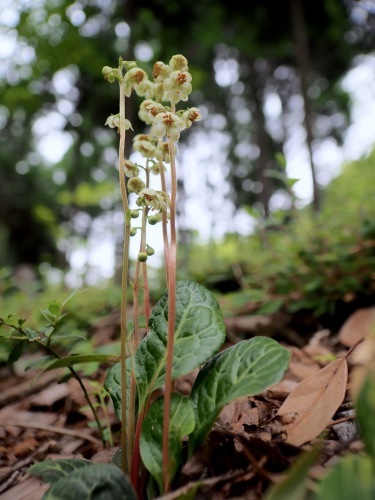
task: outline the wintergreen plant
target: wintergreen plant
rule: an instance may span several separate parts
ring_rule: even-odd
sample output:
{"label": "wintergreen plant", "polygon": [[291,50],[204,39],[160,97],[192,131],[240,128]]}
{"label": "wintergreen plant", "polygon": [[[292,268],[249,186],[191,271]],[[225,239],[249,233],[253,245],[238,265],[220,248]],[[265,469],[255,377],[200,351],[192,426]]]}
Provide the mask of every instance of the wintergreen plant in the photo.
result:
{"label": "wintergreen plant", "polygon": [[[139,498],[144,496],[144,467],[148,471],[154,483],[155,492],[169,492],[175,474],[181,464],[183,453],[183,438],[188,437],[188,454],[190,458],[204,442],[224,405],[236,398],[258,393],[281,379],[287,367],[289,359],[289,352],[272,339],[260,337],[241,342],[220,352],[226,336],[226,330],[221,311],[215,297],[201,285],[191,280],[177,281],[177,239],[176,218],[177,196],[177,144],[181,133],[203,117],[196,107],[179,109],[192,92],[192,78],[186,58],[182,55],[174,55],[167,64],[159,61],[153,66],[152,79],[133,61],[124,61],[120,57],[118,67],[103,67],[103,77],[111,83],[117,82],[119,86],[119,112],[108,117],[106,125],[117,130],[119,137],[118,173],[124,212],[124,235],[122,277],[121,322],[121,361],[108,370],[105,387],[110,394],[122,427],[121,443],[123,472],[130,477],[133,488]],[[147,261],[155,253],[147,242],[147,227],[160,224],[164,248],[166,276],[166,291],[151,311],[147,270]],[[149,130],[133,137],[133,147],[144,159],[142,165],[134,162],[125,155],[125,134],[133,128],[125,113],[125,97],[130,97],[133,92],[143,99],[138,114]],[[179,377],[201,367],[189,397],[174,390],[174,381]],[[54,493],[72,488],[73,476],[80,482],[85,471],[85,467],[62,478],[53,486]],[[138,255],[133,274],[130,278],[130,239],[137,235],[139,239]],[[130,336],[127,327],[129,320],[127,315],[130,289],[132,290],[133,315],[133,330]],[[147,335],[140,339],[140,315],[146,319]],[[155,390],[164,388],[163,395],[155,400]],[[158,186],[151,187],[151,174],[158,180]],[[53,470],[55,464],[48,463],[43,470]]]}

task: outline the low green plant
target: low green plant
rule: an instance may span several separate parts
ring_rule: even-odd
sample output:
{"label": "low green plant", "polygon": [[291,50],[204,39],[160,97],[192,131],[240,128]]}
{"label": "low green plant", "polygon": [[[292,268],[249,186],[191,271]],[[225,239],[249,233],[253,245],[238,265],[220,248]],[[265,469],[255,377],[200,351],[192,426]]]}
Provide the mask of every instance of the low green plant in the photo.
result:
{"label": "low green plant", "polygon": [[[0,339],[3,344],[5,340],[12,345],[7,360],[9,364],[16,363],[27,346],[37,346],[45,355],[30,362],[25,366],[25,370],[39,369],[38,376],[43,372],[63,368],[67,368],[67,374],[61,377],[60,382],[66,381],[70,378],[76,379],[84,395],[88,406],[91,410],[104,446],[107,439],[96,409],[98,405],[90,396],[84,383],[82,376],[77,368],[88,363],[115,363],[119,357],[111,354],[92,353],[79,355],[73,352],[66,356],[66,348],[61,350],[61,344],[68,343],[74,350],[74,341],[87,339],[83,336],[65,330],[63,325],[66,314],[66,307],[69,301],[78,293],[74,292],[60,304],[54,300],[48,304],[46,308],[40,310],[45,320],[45,325],[38,329],[27,326],[27,320],[10,315],[0,319],[0,327],[4,327],[0,333]],[[103,387],[100,392],[97,386],[97,393],[101,396],[98,401],[103,403]]]}
{"label": "low green plant", "polygon": [[[281,379],[288,365],[289,352],[271,338],[256,337],[220,351],[227,335],[221,311],[215,297],[203,286],[192,280],[177,280],[177,235],[176,220],[177,198],[177,171],[176,166],[177,144],[182,131],[201,119],[200,111],[194,107],[178,110],[176,104],[187,101],[192,88],[188,62],[183,55],[174,55],[167,65],[159,60],[153,67],[153,80],[133,61],[124,61],[120,57],[118,67],[103,67],[103,77],[119,84],[119,113],[110,116],[105,123],[119,133],[119,180],[124,211],[124,239],[122,273],[121,323],[121,361],[109,369],[105,383],[121,423],[121,465],[124,475],[119,484],[123,484],[127,475],[132,487],[121,498],[143,497],[145,493],[145,469],[149,474],[149,497],[168,492],[184,457],[191,457],[204,442],[224,405],[237,398],[258,393]],[[44,464],[49,473],[39,464],[31,468],[30,473],[41,474],[53,485],[44,498],[58,498],[58,492],[71,491],[71,498],[79,497],[83,481],[87,486],[87,497],[95,498],[96,487],[108,498],[115,498],[111,475],[99,486],[99,477],[106,477],[100,466],[73,461],[71,467],[81,467],[74,472],[64,469],[64,477],[56,477],[51,471],[62,467],[60,462]],[[154,251],[147,242],[147,227],[159,224],[164,245],[166,291],[151,311],[147,263]],[[133,91],[143,99],[138,116],[151,128],[151,132],[135,135],[132,148],[144,158],[144,165],[125,159],[125,133],[133,127],[125,115],[125,100]],[[200,368],[190,395],[181,394],[175,390],[175,379]],[[138,255],[133,275],[130,280],[130,238],[138,237]],[[132,290],[133,330],[129,336],[128,330],[129,283]],[[148,333],[141,339],[141,317],[145,323]],[[164,387],[164,394],[156,398],[156,390]],[[89,477],[95,478],[92,487],[88,487]],[[151,187],[151,174],[158,187]],[[117,471],[112,480],[117,481]],[[184,449],[187,438],[188,450]]]}

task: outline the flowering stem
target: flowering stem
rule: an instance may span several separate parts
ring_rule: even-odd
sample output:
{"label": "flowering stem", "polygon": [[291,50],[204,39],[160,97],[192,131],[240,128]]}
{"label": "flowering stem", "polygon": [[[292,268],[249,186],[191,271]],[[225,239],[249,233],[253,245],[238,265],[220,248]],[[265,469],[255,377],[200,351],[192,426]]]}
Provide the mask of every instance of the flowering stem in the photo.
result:
{"label": "flowering stem", "polygon": [[167,346],[166,369],[163,427],[163,460],[162,469],[163,471],[164,493],[168,492],[170,488],[170,482],[168,466],[169,460],[169,452],[168,448],[169,442],[170,406],[172,387],[172,377],[173,355],[175,326],[176,304],[176,267],[177,251],[176,222],[175,217],[176,211],[177,181],[174,152],[174,143],[169,138],[168,140],[171,170],[171,194],[170,217],[170,236],[171,236],[168,268],[169,272],[168,279],[168,335]]}
{"label": "flowering stem", "polygon": [[127,314],[128,292],[129,254],[130,226],[130,213],[126,188],[125,178],[125,86],[121,68],[121,74],[119,78],[120,95],[119,99],[120,117],[120,124],[119,131],[120,135],[119,146],[119,157],[118,161],[119,173],[119,178],[124,214],[124,236],[123,251],[122,274],[121,314],[121,397],[122,401],[121,420],[122,424],[121,429],[122,465],[123,472],[126,474],[131,463],[131,456],[127,447],[127,427],[128,423],[127,414],[127,376],[126,369],[127,347]]}
{"label": "flowering stem", "polygon": [[[163,209],[162,216],[162,227],[163,237],[164,249],[165,259],[166,275],[167,285],[169,280],[169,247],[167,227],[167,211]],[[159,161],[159,167],[162,191],[165,193],[167,192],[166,185],[164,170],[164,166],[162,162],[163,161]],[[159,137],[159,145],[162,141]]]}

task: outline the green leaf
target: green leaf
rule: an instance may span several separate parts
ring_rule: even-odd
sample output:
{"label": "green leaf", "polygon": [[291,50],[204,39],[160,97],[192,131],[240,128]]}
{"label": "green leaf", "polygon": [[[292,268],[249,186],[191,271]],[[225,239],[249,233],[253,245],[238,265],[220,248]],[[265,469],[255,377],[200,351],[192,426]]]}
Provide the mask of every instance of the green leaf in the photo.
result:
{"label": "green leaf", "polygon": [[316,462],[320,452],[321,446],[316,446],[311,450],[302,454],[293,465],[292,469],[288,472],[284,479],[272,486],[266,493],[264,500],[306,500],[307,486],[306,482],[310,469]]}
{"label": "green leaf", "polygon": [[111,499],[132,500],[136,500],[136,495],[129,481],[119,468],[113,465],[98,463],[74,471],[67,476],[54,483],[50,489],[43,495],[43,500],[106,500]]}
{"label": "green leaf", "polygon": [[[112,400],[115,412],[119,420],[121,421],[122,402],[121,379],[121,363],[117,363],[108,370],[106,378],[104,382],[104,388],[109,394]],[[126,362],[127,370],[127,375],[126,379],[127,385],[127,396],[129,396],[130,388],[131,373],[132,363],[132,358],[128,357]]]}
{"label": "green leaf", "polygon": [[280,298],[280,299],[269,300],[269,301],[260,307],[257,311],[258,314],[266,315],[270,315],[280,310],[284,303],[284,299]]}
{"label": "green leaf", "polygon": [[237,398],[257,394],[281,380],[288,366],[290,354],[286,349],[273,339],[258,336],[250,340],[242,341],[218,354],[208,361],[199,373],[194,384],[191,395],[195,410],[196,427],[189,441],[189,453],[192,454],[196,448],[202,444],[209,432],[224,405]]}
{"label": "green leaf", "polygon": [[54,357],[50,356],[45,356],[41,358],[39,358],[37,359],[32,361],[25,366],[25,371],[29,371],[31,369],[36,367],[40,367],[44,366],[55,359]]}
{"label": "green leaf", "polygon": [[366,450],[372,459],[375,466],[375,417],[374,419],[375,411],[375,371],[374,368],[368,372],[358,396],[355,404],[357,412],[357,416],[361,427],[361,436],[365,446]]}
{"label": "green leaf", "polygon": [[[163,424],[164,406],[164,398],[160,397],[153,404],[148,411],[143,423],[140,440],[140,451],[143,463],[157,482],[161,492],[163,487],[162,466],[163,459],[162,452]],[[180,394],[175,393],[171,395],[171,406],[169,436],[169,462],[168,467],[170,480],[173,478],[181,461],[182,453],[182,438],[192,432],[195,424],[194,409],[190,399]]]}
{"label": "green leaf", "polygon": [[12,317],[14,316],[13,314],[7,316],[6,320],[2,320],[5,324],[18,330],[19,330],[20,326],[19,324],[19,320]]}
{"label": "green leaf", "polygon": [[[176,321],[172,375],[174,379],[193,370],[209,359],[220,347],[225,339],[226,329],[218,303],[212,294],[204,287],[193,281],[187,280],[176,282]],[[149,332],[138,347],[135,356],[135,372],[141,409],[147,397],[151,392],[164,384],[165,374],[168,316],[168,295],[167,291],[153,309],[149,322]]]}
{"label": "green leaf", "polygon": [[375,478],[372,463],[369,457],[348,455],[338,463],[326,474],[321,482],[314,500],[341,500],[345,499],[352,500],[374,500],[375,496]]}
{"label": "green leaf", "polygon": [[40,339],[40,334],[36,331],[33,329],[27,327],[23,329],[23,333],[25,334],[27,338],[30,342]]}
{"label": "green leaf", "polygon": [[45,327],[44,333],[46,337],[50,337],[53,332],[55,329],[56,328],[52,325]]}
{"label": "green leaf", "polygon": [[25,341],[21,340],[16,343],[10,352],[7,360],[8,364],[11,364],[17,361],[20,357],[23,351],[25,343]]}
{"label": "green leaf", "polygon": [[49,311],[49,309],[40,309],[40,310],[42,314],[46,319],[49,323],[54,324],[54,323],[56,320],[56,316]]}
{"label": "green leaf", "polygon": [[113,363],[119,360],[115,355],[98,354],[94,354],[90,355],[75,355],[69,356],[65,358],[57,360],[47,367],[46,371],[47,371],[63,367],[70,367],[76,364],[83,363],[97,362],[104,363]]}
{"label": "green leaf", "polygon": [[54,316],[58,316],[60,312],[60,305],[55,301],[54,301],[48,305],[48,311]]}
{"label": "green leaf", "polygon": [[75,470],[94,464],[90,461],[85,459],[63,459],[59,460],[46,460],[42,462],[35,464],[30,467],[27,472],[31,475],[43,477],[42,478],[44,482],[52,484],[69,475]]}

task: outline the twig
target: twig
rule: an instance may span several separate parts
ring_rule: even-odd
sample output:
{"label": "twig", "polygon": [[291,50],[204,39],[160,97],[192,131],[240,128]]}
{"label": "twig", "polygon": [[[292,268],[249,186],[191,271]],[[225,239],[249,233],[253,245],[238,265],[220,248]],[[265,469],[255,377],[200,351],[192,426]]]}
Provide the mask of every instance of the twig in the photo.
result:
{"label": "twig", "polygon": [[32,428],[36,429],[43,430],[55,433],[83,439],[91,442],[97,445],[100,444],[100,441],[92,436],[81,432],[48,425],[40,424],[35,424],[28,422],[6,421],[0,421],[0,427],[13,426],[25,428]]}

